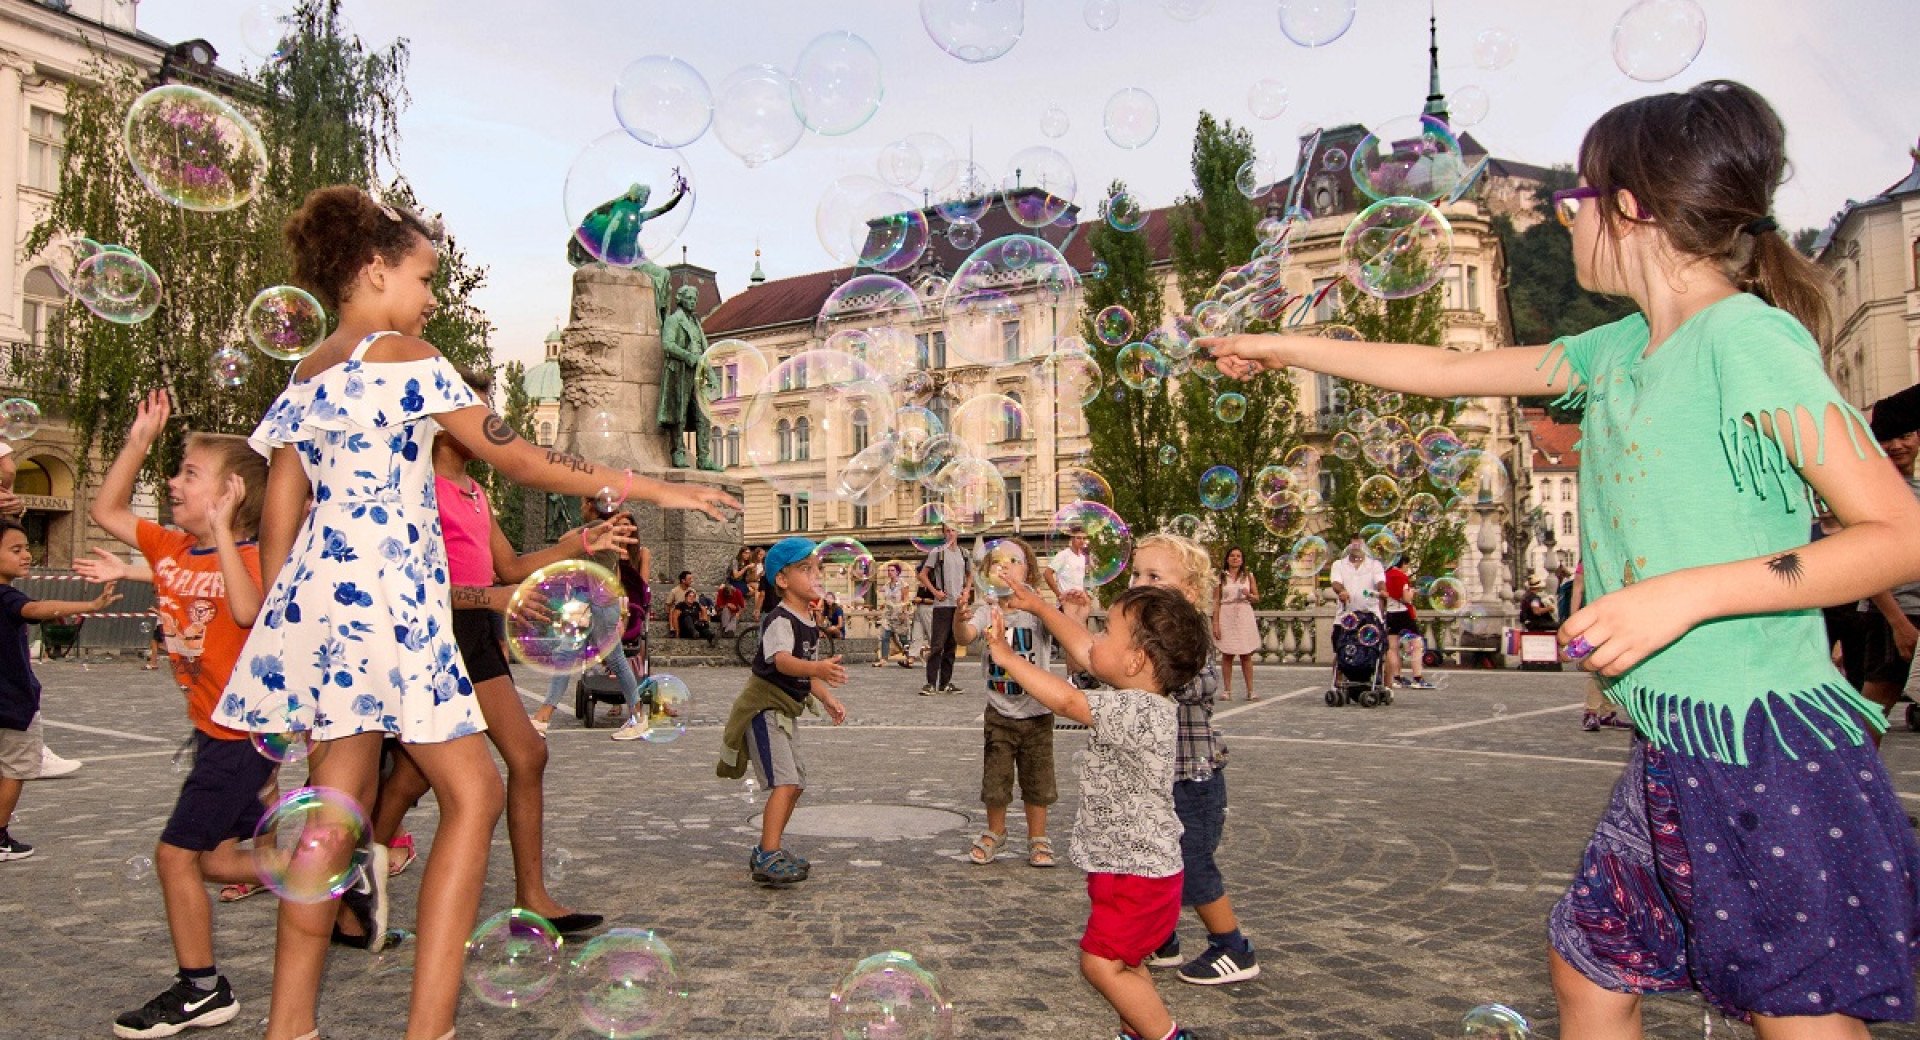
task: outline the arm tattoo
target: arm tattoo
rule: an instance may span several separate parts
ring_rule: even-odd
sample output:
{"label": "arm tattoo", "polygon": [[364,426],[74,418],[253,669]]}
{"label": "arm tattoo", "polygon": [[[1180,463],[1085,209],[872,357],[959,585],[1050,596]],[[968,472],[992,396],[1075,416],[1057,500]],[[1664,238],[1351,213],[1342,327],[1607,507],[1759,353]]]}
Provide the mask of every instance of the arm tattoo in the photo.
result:
{"label": "arm tattoo", "polygon": [[1804,564],[1797,552],[1790,551],[1768,560],[1766,566],[1778,578],[1790,585],[1797,585],[1804,576]]}
{"label": "arm tattoo", "polygon": [[552,450],[547,450],[546,459],[549,464],[565,467],[573,471],[583,473],[591,473],[596,472],[595,467],[588,461],[576,455]]}
{"label": "arm tattoo", "polygon": [[503,446],[512,443],[518,439],[518,435],[500,416],[490,414],[483,422],[483,435],[491,444]]}
{"label": "arm tattoo", "polygon": [[451,588],[451,606],[456,609],[486,609],[489,605],[489,589],[485,587],[463,586],[456,585]]}

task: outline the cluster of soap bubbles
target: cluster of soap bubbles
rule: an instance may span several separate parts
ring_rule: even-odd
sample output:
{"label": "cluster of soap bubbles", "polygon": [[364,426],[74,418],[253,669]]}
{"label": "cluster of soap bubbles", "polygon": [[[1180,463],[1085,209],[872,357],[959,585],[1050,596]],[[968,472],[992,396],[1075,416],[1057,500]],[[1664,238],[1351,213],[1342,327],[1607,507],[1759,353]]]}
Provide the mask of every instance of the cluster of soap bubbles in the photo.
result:
{"label": "cluster of soap bubbles", "polygon": [[615,928],[586,942],[569,957],[565,940],[549,921],[526,910],[510,909],[481,922],[468,941],[464,972],[469,992],[489,1006],[506,1009],[528,1008],[560,993],[570,998],[579,1021],[595,1036],[626,1040],[675,1035],[686,1014],[686,993],[676,957],[667,943],[651,929]]}
{"label": "cluster of soap bubbles", "polygon": [[117,324],[130,325],[145,321],[155,313],[164,294],[159,276],[147,262],[127,247],[101,243],[80,234],[66,234],[53,237],[42,251],[42,262],[57,285],[99,318]]}

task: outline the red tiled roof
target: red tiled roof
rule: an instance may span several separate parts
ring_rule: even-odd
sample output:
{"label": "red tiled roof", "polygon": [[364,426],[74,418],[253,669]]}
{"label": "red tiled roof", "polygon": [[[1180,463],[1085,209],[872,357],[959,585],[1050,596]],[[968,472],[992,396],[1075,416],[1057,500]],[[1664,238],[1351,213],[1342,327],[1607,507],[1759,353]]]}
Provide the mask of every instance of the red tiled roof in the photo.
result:
{"label": "red tiled roof", "polygon": [[1533,470],[1566,471],[1577,470],[1580,460],[1579,444],[1581,432],[1578,426],[1551,421],[1545,409],[1523,409],[1522,417],[1528,428],[1532,452],[1532,466]]}

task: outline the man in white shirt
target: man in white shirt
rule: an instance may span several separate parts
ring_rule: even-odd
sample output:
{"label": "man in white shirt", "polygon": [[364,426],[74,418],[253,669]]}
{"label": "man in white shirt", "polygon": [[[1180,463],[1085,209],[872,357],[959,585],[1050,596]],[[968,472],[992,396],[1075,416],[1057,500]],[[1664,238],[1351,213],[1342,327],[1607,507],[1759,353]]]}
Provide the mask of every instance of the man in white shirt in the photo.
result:
{"label": "man in white shirt", "polygon": [[1089,540],[1084,528],[1076,526],[1069,529],[1069,546],[1051,557],[1045,576],[1063,613],[1083,627],[1092,610],[1091,588],[1087,581],[1090,562]]}
{"label": "man in white shirt", "polygon": [[1333,563],[1329,573],[1332,587],[1339,601],[1341,614],[1366,611],[1382,617],[1381,601],[1384,594],[1385,572],[1379,561],[1368,556],[1363,541],[1356,537],[1350,541],[1344,556]]}

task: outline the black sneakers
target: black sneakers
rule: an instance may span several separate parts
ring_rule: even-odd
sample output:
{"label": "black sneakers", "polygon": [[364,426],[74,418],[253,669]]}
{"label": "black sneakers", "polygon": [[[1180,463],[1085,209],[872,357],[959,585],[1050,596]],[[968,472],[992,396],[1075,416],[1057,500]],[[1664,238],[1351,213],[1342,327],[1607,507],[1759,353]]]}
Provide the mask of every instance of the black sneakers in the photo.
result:
{"label": "black sneakers", "polygon": [[1145,964],[1149,967],[1167,967],[1181,964],[1180,947],[1177,932],[1170,936],[1155,952],[1146,959]]}
{"label": "black sneakers", "polygon": [[34,852],[34,847],[18,840],[0,830],[0,862],[30,858]]}
{"label": "black sneakers", "polygon": [[1260,971],[1254,951],[1250,947],[1244,951],[1235,951],[1223,946],[1210,944],[1203,954],[1181,968],[1176,975],[1181,981],[1199,985],[1218,985],[1239,982],[1257,977]]}
{"label": "black sneakers", "polygon": [[240,1005],[223,975],[211,991],[203,990],[180,978],[167,990],[149,1001],[140,1009],[122,1014],[115,1019],[114,1035],[135,1040],[172,1036],[189,1028],[209,1027],[224,1024],[236,1017]]}

